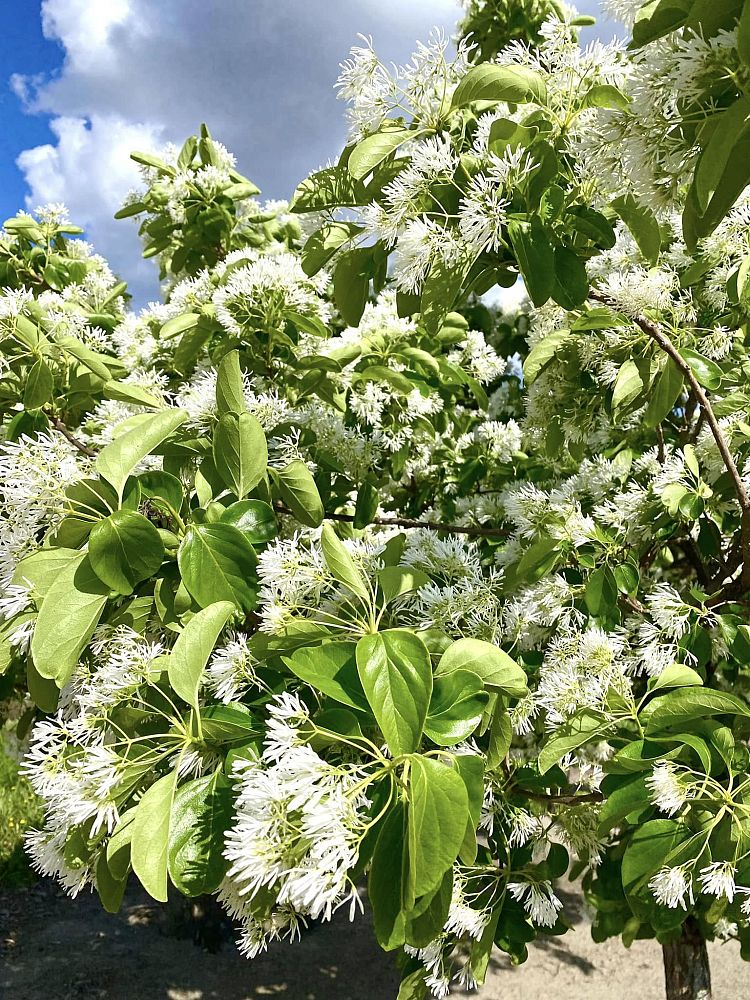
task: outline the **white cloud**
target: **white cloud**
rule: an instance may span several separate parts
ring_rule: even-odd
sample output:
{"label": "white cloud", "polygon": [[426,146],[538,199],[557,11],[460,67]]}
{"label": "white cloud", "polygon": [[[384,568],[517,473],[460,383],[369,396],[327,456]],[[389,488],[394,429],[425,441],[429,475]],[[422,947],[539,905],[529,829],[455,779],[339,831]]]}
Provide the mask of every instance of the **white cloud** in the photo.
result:
{"label": "white cloud", "polygon": [[122,202],[124,194],[138,183],[138,170],[128,155],[135,148],[152,148],[163,143],[163,132],[159,126],[128,122],[116,117],[94,114],[89,118],[57,117],[49,124],[57,142],[39,146],[22,152],[17,161],[29,187],[28,206],[32,208],[47,202],[65,202],[73,220],[84,228],[98,250],[109,258],[114,268],[140,292],[155,292],[157,287],[153,264],[142,260],[136,228],[131,224],[115,221],[113,215]]}
{"label": "white cloud", "polygon": [[17,161],[30,188],[29,207],[51,200],[65,202],[92,240],[141,299],[157,289],[153,266],[141,262],[133,224],[111,220],[127,190],[137,182],[137,172],[127,156],[131,149],[185,139],[203,121],[237,155],[240,169],[254,179],[268,197],[288,197],[297,181],[337,152],[344,140],[343,106],[336,102],[332,88],[339,65],[359,32],[372,35],[377,50],[385,60],[406,61],[417,38],[423,38],[436,23],[451,32],[462,11],[457,0],[202,0],[42,0],[42,24],[46,36],[61,43],[66,56],[60,72],[46,80],[32,75],[13,79],[16,92],[31,110],[50,116],[55,142],[24,151]]}

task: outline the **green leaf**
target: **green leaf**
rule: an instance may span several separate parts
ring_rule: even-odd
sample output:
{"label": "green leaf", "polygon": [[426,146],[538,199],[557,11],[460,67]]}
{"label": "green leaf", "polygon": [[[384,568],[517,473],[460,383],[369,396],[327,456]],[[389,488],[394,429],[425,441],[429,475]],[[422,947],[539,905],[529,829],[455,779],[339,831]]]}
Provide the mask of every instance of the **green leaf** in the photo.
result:
{"label": "green leaf", "polygon": [[257,418],[246,412],[240,413],[229,412],[221,416],[214,432],[213,443],[213,456],[216,470],[224,484],[241,500],[254,488],[265,474],[268,462],[268,453],[265,433]]}
{"label": "green leaf", "polygon": [[680,842],[688,837],[688,831],[674,819],[653,819],[636,828],[624,853],[622,861],[622,885],[627,896],[633,894],[651,878],[656,872],[669,863],[669,857]]}
{"label": "green leaf", "polygon": [[585,600],[588,611],[592,616],[597,617],[611,613],[616,610],[618,593],[617,581],[613,572],[608,566],[601,566],[592,572],[587,581],[585,593]]}
{"label": "green leaf", "polygon": [[241,531],[248,541],[253,545],[266,543],[274,538],[278,533],[278,527],[275,514],[269,504],[259,500],[243,500],[232,504],[223,511],[220,518],[221,523],[229,524]]}
{"label": "green leaf", "polygon": [[531,384],[556,355],[561,346],[565,344],[571,336],[571,330],[564,329],[556,331],[548,335],[534,345],[527,356],[523,364],[524,379],[527,384]]}
{"label": "green leaf", "polygon": [[43,598],[63,570],[72,562],[81,560],[81,551],[74,549],[61,547],[57,548],[41,549],[24,558],[17,563],[11,582],[16,585],[21,585],[32,589],[34,594]]}
{"label": "green leaf", "polygon": [[157,529],[146,517],[134,511],[121,509],[96,523],[90,532],[88,549],[90,561],[96,575],[112,590],[123,595],[131,594],[136,585],[154,575],[161,565],[164,557],[164,545]]}
{"label": "green leaf", "polygon": [[679,28],[686,20],[692,8],[693,0],[650,0],[638,9],[633,27],[631,47],[639,48]]}
{"label": "green leaf", "polygon": [[692,720],[727,714],[750,717],[750,709],[744,701],[734,695],[708,688],[685,687],[672,691],[653,699],[641,713],[641,719],[646,722],[645,732],[650,735],[671,726],[681,725]]}
{"label": "green leaf", "polygon": [[655,380],[650,391],[648,401],[643,418],[645,426],[653,428],[666,418],[673,408],[681,391],[684,375],[671,358],[667,357],[665,365]]}
{"label": "green leaf", "polygon": [[357,644],[356,659],[359,676],[369,704],[393,755],[415,752],[419,745],[432,691],[432,673],[429,653],[423,642],[414,634],[404,629],[393,629],[363,636]]}
{"label": "green leaf", "polygon": [[583,97],[580,105],[582,109],[595,107],[615,110],[626,111],[632,99],[614,86],[607,84],[596,84],[589,89]]}
{"label": "green leaf", "polygon": [[122,813],[113,832],[107,841],[105,851],[109,870],[113,877],[119,881],[125,880],[130,869],[132,835],[133,831],[133,823],[137,810],[137,805]]}
{"label": "green leaf", "polygon": [[605,790],[605,798],[599,814],[598,832],[600,836],[607,834],[612,828],[620,823],[628,814],[645,808],[650,805],[650,797],[645,775],[637,775],[627,776],[624,781],[618,778],[621,782],[613,791]]}
{"label": "green leaf", "polygon": [[155,409],[163,407],[163,401],[157,396],[138,385],[120,381],[111,380],[106,382],[102,390],[104,397],[108,399],[120,401],[139,406],[144,406]]}
{"label": "green leaf", "polygon": [[414,754],[410,759],[407,835],[409,852],[409,893],[415,899],[435,888],[455,861],[463,842],[469,816],[468,793],[463,779],[450,765],[436,759]]}
{"label": "green leaf", "polygon": [[303,647],[297,650],[289,657],[282,657],[284,663],[295,675],[322,693],[340,703],[361,711],[369,711],[369,705],[357,670],[356,647],[355,643],[344,641],[333,641],[317,646]]}
{"label": "green leaf", "polygon": [[546,103],[546,88],[541,75],[524,66],[504,66],[486,63],[472,68],[463,78],[454,92],[452,100],[452,108],[464,107],[476,101],[503,101],[509,103],[524,103],[533,101],[539,104]]}
{"label": "green leaf", "polygon": [[363,231],[363,227],[350,222],[335,221],[326,224],[312,234],[304,245],[301,258],[302,268],[306,275],[313,276],[324,267],[338,250],[357,235]]}
{"label": "green leaf", "polygon": [[364,480],[358,489],[353,523],[355,528],[360,529],[365,527],[370,524],[377,514],[379,503],[379,496],[378,491],[374,484],[368,480]]}
{"label": "green leaf", "polygon": [[632,194],[626,194],[613,200],[612,207],[624,222],[638,246],[644,258],[651,264],[655,264],[658,258],[661,246],[661,235],[658,222],[653,212],[647,206],[636,201]]}
{"label": "green leaf", "polygon": [[136,465],[176,430],[186,419],[188,415],[184,409],[170,409],[151,414],[142,414],[136,424],[101,450],[97,457],[95,465],[97,472],[115,488],[120,498],[126,482]]}
{"label": "green leaf", "polygon": [[683,215],[683,231],[688,246],[693,249],[697,240],[709,235],[717,226],[725,216],[745,189],[750,179],[750,131],[745,130],[739,134],[733,145],[723,173],[713,196],[702,214],[697,201],[697,196],[693,187],[689,190]]}
{"label": "green leaf", "polygon": [[200,726],[204,741],[222,745],[227,744],[246,743],[259,735],[259,729],[254,715],[246,706],[239,702],[230,705],[214,704],[200,708]]}
{"label": "green leaf", "polygon": [[549,298],[553,291],[555,279],[555,260],[554,251],[540,219],[536,216],[532,216],[529,222],[513,219],[508,222],[508,232],[522,278],[532,302],[538,307],[544,304]]}
{"label": "green leaf", "polygon": [[470,671],[479,676],[485,686],[516,698],[524,697],[528,692],[526,674],[506,652],[491,643],[473,638],[464,638],[455,641],[444,652],[435,671],[435,679],[459,671]]}
{"label": "green leaf", "polygon": [[448,869],[437,887],[415,902],[415,906],[407,918],[405,935],[406,943],[412,947],[425,947],[433,941],[441,934],[448,917],[453,893],[453,870]]}
{"label": "green leaf", "polygon": [[623,563],[614,567],[613,572],[618,591],[623,594],[633,595],[637,592],[640,581],[640,573],[637,566],[631,563]]}
{"label": "green leaf", "polygon": [[451,746],[469,737],[479,725],[489,697],[479,676],[471,671],[460,669],[434,678],[433,689],[424,729],[424,734],[439,746]]}
{"label": "green leaf", "polygon": [[704,685],[700,675],[685,664],[676,663],[667,667],[655,678],[649,683],[649,690],[652,692],[663,689]]}
{"label": "green leaf", "polygon": [[446,318],[460,294],[467,271],[466,263],[461,262],[451,265],[439,259],[433,263],[422,290],[420,310],[420,323],[430,335],[436,335],[443,325]]}
{"label": "green leaf", "polygon": [[257,605],[257,558],[251,545],[240,531],[227,523],[189,525],[178,551],[178,564],[185,587],[200,606],[206,608],[218,601],[230,601],[246,611],[252,611]]}
{"label": "green leaf", "polygon": [[177,791],[172,808],[168,848],[168,873],[176,888],[185,896],[193,897],[214,892],[219,886],[229,866],[223,854],[225,833],[233,821],[233,803],[231,786],[228,779],[217,772],[187,782]]}
{"label": "green leaf", "polygon": [[49,367],[43,359],[39,358],[31,367],[26,377],[23,396],[23,404],[26,409],[35,409],[41,407],[52,399],[54,388],[54,380],[53,375]]}
{"label": "green leaf", "polygon": [[606,730],[608,724],[602,715],[589,709],[582,709],[554,731],[541,750],[538,763],[540,773],[544,774],[549,770],[568,753],[594,739],[600,739]]}
{"label": "green leaf", "polygon": [[216,395],[217,409],[220,416],[230,413],[239,414],[246,411],[246,405],[244,391],[244,381],[240,365],[238,351],[231,351],[223,357],[217,367]]}
{"label": "green leaf", "polygon": [[333,275],[333,287],[334,301],[345,323],[350,326],[358,327],[368,298],[371,273],[372,253],[371,248],[363,247],[348,250],[339,257]]}
{"label": "green leaf", "polygon": [[378,571],[378,582],[384,598],[386,602],[390,602],[398,597],[411,593],[428,584],[430,580],[427,574],[420,570],[412,567],[388,566]]}
{"label": "green leaf", "polygon": [[321,535],[321,547],[326,564],[334,577],[338,581],[359,597],[367,604],[371,603],[372,596],[366,582],[351,555],[341,541],[330,523],[323,524]]}
{"label": "green leaf", "polygon": [[462,753],[453,757],[452,766],[460,775],[466,787],[468,798],[468,817],[466,829],[459,856],[461,861],[469,866],[475,862],[478,851],[477,837],[476,832],[480,821],[484,796],[484,785],[485,759],[479,755]]}
{"label": "green leaf", "polygon": [[187,623],[179,635],[169,655],[168,664],[168,673],[170,684],[179,697],[198,710],[198,694],[204,669],[213,650],[219,635],[236,608],[234,602],[220,601],[196,613]]}
{"label": "green leaf", "polygon": [[131,861],[133,869],[144,888],[155,900],[162,902],[167,902],[168,868],[168,848],[172,807],[176,789],[178,775],[175,769],[158,780],[146,790],[138,804],[132,826]]}
{"label": "green leaf", "polygon": [[145,498],[165,501],[175,512],[179,513],[183,499],[183,487],[179,479],[168,473],[158,470],[154,470],[139,474],[137,478],[141,496]]}
{"label": "green leaf", "polygon": [[690,348],[681,348],[682,356],[689,366],[700,384],[712,391],[720,387],[723,377],[723,372],[719,365]]}
{"label": "green leaf", "polygon": [[289,508],[300,523],[309,527],[317,527],[322,523],[325,514],[321,498],[312,475],[303,461],[295,458],[288,466],[278,472],[278,485],[281,498]]}
{"label": "green leaf", "polygon": [[126,879],[116,880],[112,874],[108,865],[106,853],[102,852],[99,857],[95,868],[96,880],[96,889],[103,907],[108,913],[117,913],[120,909],[127,883]]}
{"label": "green leaf", "polygon": [[44,678],[39,675],[31,658],[27,658],[26,667],[26,684],[28,693],[34,704],[44,712],[48,714],[55,712],[59,699],[60,691],[55,681],[48,678]]}
{"label": "green leaf", "polygon": [[359,142],[352,151],[349,157],[347,166],[351,177],[357,180],[361,180],[374,170],[382,161],[406,141],[418,137],[420,133],[409,129],[401,128],[395,128],[368,136]]}
{"label": "green leaf", "polygon": [[613,388],[612,401],[612,414],[615,419],[623,411],[638,401],[647,388],[643,375],[642,366],[629,359],[620,366]]}
{"label": "green leaf", "polygon": [[82,552],[77,560],[69,560],[47,592],[38,617],[31,642],[31,654],[36,668],[41,677],[55,680],[60,688],[67,682],[98,623],[107,600],[109,589],[95,574],[87,554]]}
{"label": "green leaf", "polygon": [[364,185],[354,180],[345,165],[338,164],[315,172],[297,186],[290,203],[289,210],[296,213],[313,212],[336,207],[353,207],[366,204],[368,200]]}
{"label": "green leaf", "polygon": [[722,180],[723,176],[737,143],[747,132],[750,127],[750,97],[742,96],[718,116],[709,140],[702,151],[695,169],[693,185],[698,206],[701,212],[705,212]]}
{"label": "green leaf", "polygon": [[371,862],[368,881],[368,896],[372,910],[375,935],[380,947],[387,951],[403,945],[405,938],[405,922],[402,899],[404,893],[405,869],[408,857],[406,853],[406,819],[404,802],[397,800],[386,815],[379,832]]}
{"label": "green leaf", "polygon": [[589,290],[589,284],[585,264],[573,250],[563,246],[555,246],[554,251],[554,286],[552,294],[555,301],[567,310],[572,310],[582,305],[586,300]]}

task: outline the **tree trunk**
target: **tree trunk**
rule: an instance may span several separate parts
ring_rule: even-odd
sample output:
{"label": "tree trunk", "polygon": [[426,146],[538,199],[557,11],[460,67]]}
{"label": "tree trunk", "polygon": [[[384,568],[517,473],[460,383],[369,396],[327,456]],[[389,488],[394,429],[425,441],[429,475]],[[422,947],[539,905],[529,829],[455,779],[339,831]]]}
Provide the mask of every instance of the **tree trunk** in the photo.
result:
{"label": "tree trunk", "polygon": [[681,929],[681,936],[674,941],[663,945],[663,954],[665,974],[666,1000],[711,1000],[712,996],[710,970],[706,942],[702,935],[697,921],[692,917],[688,917]]}

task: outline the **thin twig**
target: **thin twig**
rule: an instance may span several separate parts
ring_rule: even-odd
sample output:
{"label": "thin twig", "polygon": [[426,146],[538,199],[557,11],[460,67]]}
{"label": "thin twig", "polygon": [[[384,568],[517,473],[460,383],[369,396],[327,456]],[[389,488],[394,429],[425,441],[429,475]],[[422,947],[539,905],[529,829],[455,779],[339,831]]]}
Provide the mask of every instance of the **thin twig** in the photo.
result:
{"label": "thin twig", "polygon": [[573,793],[569,794],[550,794],[533,792],[523,789],[523,794],[527,797],[537,801],[561,804],[573,804],[595,802],[602,802],[604,799],[603,793],[597,791],[593,791],[589,793],[577,794]]}
{"label": "thin twig", "polygon": [[[475,526],[463,526],[445,522],[433,522],[409,518],[394,517],[390,518],[376,518],[372,519],[370,523],[385,526],[393,526],[409,528],[423,528],[436,531],[443,531],[480,537],[507,537],[507,531],[503,529]],[[351,523],[355,520],[354,515],[339,513],[326,513],[325,518],[329,520]],[[274,506],[279,513],[293,515],[293,510],[277,502]]]}
{"label": "thin twig", "polygon": [[80,452],[88,457],[94,457],[98,454],[95,450],[89,447],[72,434],[65,424],[61,420],[54,418],[52,422],[54,427]]}
{"label": "thin twig", "polygon": [[[697,401],[703,416],[710,429],[724,464],[732,480],[741,510],[741,538],[743,557],[742,585],[747,589],[750,585],[750,499],[708,397],[697,379],[690,366],[670,339],[659,326],[640,314],[630,315],[631,320],[659,346],[668,355],[685,377]],[[588,297],[612,308],[618,308],[615,302],[607,296],[591,290]]]}

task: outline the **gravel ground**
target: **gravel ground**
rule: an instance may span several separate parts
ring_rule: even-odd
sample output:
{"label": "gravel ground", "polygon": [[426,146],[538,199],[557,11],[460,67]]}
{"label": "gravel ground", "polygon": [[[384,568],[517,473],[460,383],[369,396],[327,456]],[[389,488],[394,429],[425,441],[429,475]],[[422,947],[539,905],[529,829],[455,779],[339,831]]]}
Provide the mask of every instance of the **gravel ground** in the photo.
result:
{"label": "gravel ground", "polygon": [[[45,882],[26,890],[0,895],[0,997],[10,1000],[251,1000],[275,996],[285,1000],[395,1000],[398,980],[392,957],[382,954],[374,944],[366,918],[350,924],[345,919],[311,929],[297,945],[277,945],[266,955],[250,963],[237,954],[231,945],[215,955],[163,933],[163,912],[138,891],[130,891],[119,915],[104,914],[94,896],[70,900]],[[528,963],[513,969],[503,954],[497,952],[482,996],[483,1000],[534,1000],[551,997],[557,1000],[660,1000],[664,997],[660,947],[653,942],[636,942],[628,952],[617,940],[594,946],[578,897],[568,896],[565,901],[566,912],[577,928],[563,938],[543,938],[531,947]],[[710,946],[715,1000],[746,1000],[750,995],[750,965],[742,964],[735,944]]]}

